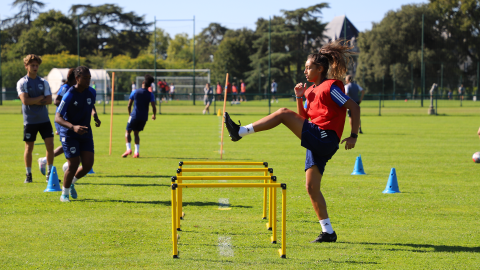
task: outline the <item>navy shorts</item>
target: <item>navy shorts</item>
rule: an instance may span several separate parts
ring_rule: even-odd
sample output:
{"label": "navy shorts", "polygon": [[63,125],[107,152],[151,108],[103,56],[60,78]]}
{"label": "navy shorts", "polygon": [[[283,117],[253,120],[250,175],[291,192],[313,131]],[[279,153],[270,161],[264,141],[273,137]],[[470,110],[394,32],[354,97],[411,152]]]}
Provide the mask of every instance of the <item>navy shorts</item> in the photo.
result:
{"label": "navy shorts", "polygon": [[126,130],[143,131],[143,130],[145,126],[147,121],[138,120],[136,119],[132,119],[130,116],[129,119],[127,123]]}
{"label": "navy shorts", "polygon": [[38,131],[41,135],[43,140],[54,136],[52,126],[50,122],[44,122],[46,123],[34,124],[28,124],[24,125],[24,136],[23,141],[29,142],[33,142],[36,141],[36,138]]}
{"label": "navy shorts", "polygon": [[321,174],[323,175],[325,168],[326,164],[332,157],[336,152],[339,148],[339,140],[335,131],[331,130],[323,130],[313,123],[307,120],[304,121],[302,132],[301,145],[307,149],[306,154],[305,167],[305,171],[316,164]]}
{"label": "navy shorts", "polygon": [[78,157],[82,151],[88,151],[94,153],[94,145],[93,138],[79,138],[65,137],[61,137],[62,146],[64,151],[65,156],[68,160],[70,158]]}
{"label": "navy shorts", "polygon": [[60,133],[60,129],[61,127],[58,123],[54,122],[55,128],[58,133],[59,135]]}

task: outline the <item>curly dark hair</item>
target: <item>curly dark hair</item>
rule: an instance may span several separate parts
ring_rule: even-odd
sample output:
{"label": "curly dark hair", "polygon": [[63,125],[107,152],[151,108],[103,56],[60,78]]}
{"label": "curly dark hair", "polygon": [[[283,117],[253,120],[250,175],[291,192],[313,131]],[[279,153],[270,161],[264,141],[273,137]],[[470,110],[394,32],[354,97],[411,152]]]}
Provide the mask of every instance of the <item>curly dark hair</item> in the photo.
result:
{"label": "curly dark hair", "polygon": [[86,72],[90,73],[90,71],[88,67],[82,66],[77,66],[79,67],[75,68],[74,73],[75,78],[80,76],[81,75],[88,73]]}
{"label": "curly dark hair", "polygon": [[346,41],[340,39],[329,43],[325,45],[320,49],[318,53],[310,54],[307,59],[311,59],[315,64],[324,67],[324,76],[327,76],[333,79],[342,80],[347,72],[348,63],[352,60],[350,56],[357,53],[349,51],[354,48],[353,47],[350,40]]}
{"label": "curly dark hair", "polygon": [[151,85],[154,81],[153,75],[152,77],[150,74],[146,74],[144,77],[144,83],[146,88],[150,87]]}

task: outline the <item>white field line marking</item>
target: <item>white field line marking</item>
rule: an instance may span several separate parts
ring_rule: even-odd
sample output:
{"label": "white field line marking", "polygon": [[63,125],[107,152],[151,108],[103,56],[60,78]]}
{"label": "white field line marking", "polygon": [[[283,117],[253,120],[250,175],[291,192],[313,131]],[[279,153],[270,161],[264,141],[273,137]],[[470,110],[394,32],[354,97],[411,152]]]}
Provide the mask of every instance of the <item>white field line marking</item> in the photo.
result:
{"label": "white field line marking", "polygon": [[218,241],[218,247],[219,253],[221,256],[232,257],[234,256],[234,253],[231,242],[231,237],[221,236],[219,236]]}

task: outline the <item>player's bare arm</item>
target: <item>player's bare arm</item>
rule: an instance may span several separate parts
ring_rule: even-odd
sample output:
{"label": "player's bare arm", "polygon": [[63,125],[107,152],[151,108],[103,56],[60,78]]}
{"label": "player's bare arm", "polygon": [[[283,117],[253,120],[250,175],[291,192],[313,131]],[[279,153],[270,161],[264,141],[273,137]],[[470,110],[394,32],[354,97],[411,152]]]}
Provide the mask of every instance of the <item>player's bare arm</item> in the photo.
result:
{"label": "player's bare arm", "polygon": [[99,119],[97,114],[95,104],[92,109],[92,114],[94,118],[95,124],[96,127],[100,127],[101,123],[100,119]]}
{"label": "player's bare arm", "polygon": [[130,116],[131,112],[133,103],[133,100],[131,99],[129,99],[128,108],[128,113]]}
{"label": "player's bare arm", "polygon": [[[351,99],[349,99],[343,106],[351,111],[351,134],[358,134],[355,132],[357,132],[359,128],[360,114],[360,108],[356,102],[355,102]],[[341,144],[345,143],[346,141],[345,148],[346,150],[353,149],[355,146],[357,139],[350,136],[342,140]]]}
{"label": "player's bare arm", "polygon": [[63,97],[64,96],[57,95],[57,96],[54,102],[54,105],[58,107],[60,104]]}
{"label": "player's bare arm", "polygon": [[55,115],[55,122],[64,127],[70,130],[72,130],[76,133],[80,135],[82,135],[88,132],[88,127],[78,125],[74,125],[69,122],[65,120],[61,117],[60,113],[57,112]]}
{"label": "player's bare arm", "polygon": [[296,98],[297,100],[297,110],[298,114],[302,116],[303,118],[308,119],[308,116],[304,108],[303,103],[303,99],[300,97],[303,97],[306,90],[306,84],[298,83],[295,87],[294,89]]}
{"label": "player's bare arm", "polygon": [[35,105],[47,105],[52,104],[52,95],[47,95],[49,96],[46,96]]}
{"label": "player's bare arm", "polygon": [[30,105],[41,105],[36,103],[38,103],[46,97],[42,95],[33,98],[29,97],[28,93],[21,93],[19,96],[19,97],[23,104],[27,106]]}
{"label": "player's bare arm", "polygon": [[156,107],[155,102],[151,102],[152,110],[153,114],[152,116],[152,120],[156,120]]}

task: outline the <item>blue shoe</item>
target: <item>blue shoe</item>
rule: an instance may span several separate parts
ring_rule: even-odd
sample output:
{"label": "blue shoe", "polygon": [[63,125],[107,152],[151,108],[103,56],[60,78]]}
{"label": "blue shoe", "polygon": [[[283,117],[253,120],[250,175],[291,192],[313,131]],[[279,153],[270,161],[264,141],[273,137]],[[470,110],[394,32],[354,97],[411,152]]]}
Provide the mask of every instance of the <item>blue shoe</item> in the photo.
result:
{"label": "blue shoe", "polygon": [[69,197],[68,195],[61,195],[60,200],[62,202],[70,202]]}
{"label": "blue shoe", "polygon": [[74,187],[74,184],[71,184],[70,190],[70,194],[73,199],[77,199],[77,193]]}

